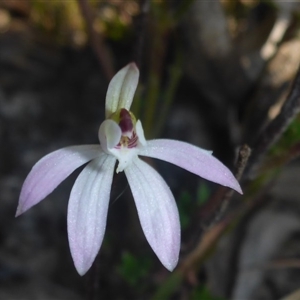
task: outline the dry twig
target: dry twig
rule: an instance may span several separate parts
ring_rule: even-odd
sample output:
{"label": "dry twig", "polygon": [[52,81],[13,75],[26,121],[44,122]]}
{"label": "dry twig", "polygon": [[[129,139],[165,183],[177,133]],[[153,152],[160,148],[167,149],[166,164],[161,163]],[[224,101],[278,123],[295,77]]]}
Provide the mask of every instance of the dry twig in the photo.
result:
{"label": "dry twig", "polygon": [[260,135],[257,140],[253,148],[253,152],[250,159],[245,172],[245,177],[247,178],[254,177],[256,172],[260,166],[262,159],[266,154],[272,145],[274,145],[281,136],[284,131],[294,118],[298,114],[300,110],[300,68],[297,73],[289,94],[280,112],[275,119],[274,118]]}

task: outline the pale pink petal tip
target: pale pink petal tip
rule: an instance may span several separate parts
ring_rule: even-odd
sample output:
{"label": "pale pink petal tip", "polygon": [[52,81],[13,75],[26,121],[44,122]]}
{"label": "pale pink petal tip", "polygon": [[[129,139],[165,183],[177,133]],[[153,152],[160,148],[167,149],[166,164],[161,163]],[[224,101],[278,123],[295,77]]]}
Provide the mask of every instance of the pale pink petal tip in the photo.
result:
{"label": "pale pink petal tip", "polygon": [[238,182],[230,170],[226,166],[213,156],[211,152],[181,141],[162,139],[154,140],[147,141],[147,146],[140,150],[140,155],[148,156],[169,162],[189,171],[201,177],[211,181],[233,189],[242,194],[241,188]]}
{"label": "pale pink petal tip", "polygon": [[41,201],[48,195],[67,177],[76,169],[92,159],[100,155],[102,151],[100,145],[84,145],[82,146],[74,146],[68,147],[52,152],[44,157],[35,164],[25,180],[20,194],[19,203],[16,214],[17,217]]}
{"label": "pale pink petal tip", "polygon": [[137,158],[128,167],[124,169],[127,178],[134,198],[142,228],[147,240],[155,253],[161,262],[168,270],[172,271],[177,266],[180,248],[180,227],[179,216],[177,206],[173,196],[169,188],[161,176],[150,166],[148,164]]}

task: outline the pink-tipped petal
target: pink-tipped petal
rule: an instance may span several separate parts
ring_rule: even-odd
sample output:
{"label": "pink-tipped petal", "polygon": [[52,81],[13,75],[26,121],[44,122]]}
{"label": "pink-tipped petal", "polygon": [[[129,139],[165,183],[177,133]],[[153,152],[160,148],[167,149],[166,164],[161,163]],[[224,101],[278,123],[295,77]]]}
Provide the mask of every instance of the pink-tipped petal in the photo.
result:
{"label": "pink-tipped petal", "polygon": [[180,225],[178,211],[174,198],[169,188],[161,176],[150,166],[138,158],[137,158],[124,170],[126,175],[135,201],[141,225],[147,240],[155,253],[166,268],[171,271],[176,267],[178,261],[180,246]]}
{"label": "pink-tipped petal", "polygon": [[147,146],[140,150],[139,154],[142,155],[159,159],[169,162],[187,170],[199,176],[211,181],[231,188],[242,194],[242,191],[240,186],[236,179],[229,169],[216,158],[212,156],[212,152],[200,148],[184,142],[173,140],[160,139],[154,140],[147,141]]}
{"label": "pink-tipped petal", "polygon": [[67,177],[76,169],[87,162],[101,154],[102,152],[100,145],[84,145],[80,146],[72,146],[60,149],[49,154],[44,157],[35,164],[26,179],[23,185],[20,196],[16,216],[18,216],[26,211],[30,208],[38,203],[42,200],[49,194]]}
{"label": "pink-tipped petal", "polygon": [[112,79],[109,85],[106,97],[106,119],[113,113],[117,110],[123,108],[129,110],[137,87],[139,76],[139,71],[135,63],[130,63],[119,71]]}
{"label": "pink-tipped petal", "polygon": [[77,270],[80,275],[84,275],[91,266],[99,251],[103,239],[106,226],[106,221],[112,181],[113,177],[114,166],[116,162],[115,158],[103,153],[100,157],[95,159],[87,165],[78,177],[71,192],[68,208],[68,233],[70,248],[74,263]]}

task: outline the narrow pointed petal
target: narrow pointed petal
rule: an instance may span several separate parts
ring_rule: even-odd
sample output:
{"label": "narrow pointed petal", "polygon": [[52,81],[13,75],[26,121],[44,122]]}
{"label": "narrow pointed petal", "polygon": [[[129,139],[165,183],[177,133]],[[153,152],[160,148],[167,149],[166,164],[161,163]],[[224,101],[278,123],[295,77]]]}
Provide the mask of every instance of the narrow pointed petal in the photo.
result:
{"label": "narrow pointed petal", "polygon": [[211,152],[181,141],[162,139],[154,140],[147,141],[147,146],[140,150],[139,154],[142,155],[159,159],[169,162],[187,170],[199,176],[211,181],[231,188],[242,194],[242,191],[240,186],[236,179],[229,169],[213,156]]}
{"label": "narrow pointed petal", "polygon": [[18,206],[16,216],[18,216],[26,211],[30,208],[38,203],[54,190],[57,186],[77,168],[94,158],[100,155],[102,151],[100,145],[83,145],[81,146],[72,146],[60,149],[49,154],[44,157],[35,164],[24,182],[21,192]]}
{"label": "narrow pointed petal", "polygon": [[144,132],[141,121],[139,119],[136,123],[136,131],[139,141],[139,142],[142,146],[146,146],[147,142],[144,135]]}
{"label": "narrow pointed petal", "polygon": [[118,109],[123,108],[130,110],[130,108],[133,98],[135,92],[137,87],[139,76],[139,71],[135,64],[136,63],[131,63],[122,69],[114,76],[110,82],[107,93],[106,98],[106,118],[107,118]]}
{"label": "narrow pointed petal", "polygon": [[74,263],[77,270],[80,275],[84,275],[91,266],[100,249],[103,239],[106,227],[107,213],[113,176],[114,167],[116,159],[103,153],[100,157],[95,159],[87,165],[78,177],[71,192],[68,208],[68,233],[70,248]]}
{"label": "narrow pointed petal", "polygon": [[178,211],[174,198],[169,188],[161,176],[150,166],[138,158],[137,158],[124,170],[128,180],[135,202],[143,231],[151,247],[162,263],[168,270],[172,271],[175,267],[177,265],[180,247],[180,225]]}

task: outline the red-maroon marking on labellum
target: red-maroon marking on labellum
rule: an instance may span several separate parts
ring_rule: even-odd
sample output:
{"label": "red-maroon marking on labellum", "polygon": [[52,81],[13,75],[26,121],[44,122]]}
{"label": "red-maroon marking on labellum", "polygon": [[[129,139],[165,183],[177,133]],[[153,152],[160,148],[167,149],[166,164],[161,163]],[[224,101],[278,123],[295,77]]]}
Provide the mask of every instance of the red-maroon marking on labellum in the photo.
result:
{"label": "red-maroon marking on labellum", "polygon": [[131,138],[131,134],[133,130],[133,124],[132,119],[130,114],[127,110],[123,108],[120,112],[120,120],[119,125],[122,131],[122,134],[125,135],[129,133],[130,133],[130,136],[127,137]]}

